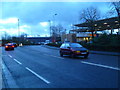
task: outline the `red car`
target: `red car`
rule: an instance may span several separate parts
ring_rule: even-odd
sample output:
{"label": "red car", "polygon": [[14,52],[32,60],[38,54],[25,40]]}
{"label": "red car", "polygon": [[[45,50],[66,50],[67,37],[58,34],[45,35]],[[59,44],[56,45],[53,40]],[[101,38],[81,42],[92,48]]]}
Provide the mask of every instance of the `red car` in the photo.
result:
{"label": "red car", "polygon": [[6,44],[5,45],[5,50],[14,50],[14,45],[10,43]]}
{"label": "red car", "polygon": [[81,45],[77,43],[63,43],[60,47],[60,56],[66,55],[70,55],[71,57],[80,56],[84,56],[84,58],[87,58],[89,54],[89,51]]}

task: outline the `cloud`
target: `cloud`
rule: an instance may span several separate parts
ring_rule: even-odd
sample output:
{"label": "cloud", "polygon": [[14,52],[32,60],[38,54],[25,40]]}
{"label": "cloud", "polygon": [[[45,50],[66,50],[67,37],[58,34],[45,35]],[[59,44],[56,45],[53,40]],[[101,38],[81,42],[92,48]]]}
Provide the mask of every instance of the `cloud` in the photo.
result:
{"label": "cloud", "polygon": [[[21,31],[25,31],[27,34],[36,35],[36,34],[45,35],[49,34],[49,25],[50,25],[49,21],[51,21],[51,25],[60,24],[62,25],[64,29],[69,30],[71,29],[71,24],[78,24],[80,22],[79,17],[80,12],[81,14],[81,9],[86,8],[92,5],[96,5],[96,7],[102,7],[101,11],[104,11],[105,4],[101,3],[85,2],[51,2],[3,2],[2,5],[2,16],[3,20],[0,21],[0,25],[3,27],[0,26],[0,28],[9,30],[7,29],[13,30],[9,28],[15,28],[17,30],[18,27],[17,20],[19,17],[19,21],[20,29],[25,29]],[[58,15],[55,15],[56,14]]]}
{"label": "cloud", "polygon": [[48,22],[40,22],[40,25],[44,27],[48,26]]}
{"label": "cloud", "polygon": [[10,18],[6,19],[0,19],[0,24],[13,24],[18,23],[18,18]]}

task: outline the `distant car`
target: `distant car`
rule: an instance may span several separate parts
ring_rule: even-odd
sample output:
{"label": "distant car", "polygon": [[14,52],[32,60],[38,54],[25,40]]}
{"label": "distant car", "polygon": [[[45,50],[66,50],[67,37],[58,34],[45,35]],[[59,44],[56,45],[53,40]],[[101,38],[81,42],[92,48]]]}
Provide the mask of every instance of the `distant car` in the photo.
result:
{"label": "distant car", "polygon": [[84,48],[83,46],[78,43],[63,43],[60,47],[60,56],[66,55],[70,55],[72,58],[76,56],[84,56],[84,58],[87,58],[89,54],[89,53],[88,49]]}
{"label": "distant car", "polygon": [[17,43],[11,43],[15,46],[13,47],[17,47],[18,46]]}
{"label": "distant car", "polygon": [[7,43],[9,44],[5,44],[5,50],[14,50],[14,45],[11,43]]}

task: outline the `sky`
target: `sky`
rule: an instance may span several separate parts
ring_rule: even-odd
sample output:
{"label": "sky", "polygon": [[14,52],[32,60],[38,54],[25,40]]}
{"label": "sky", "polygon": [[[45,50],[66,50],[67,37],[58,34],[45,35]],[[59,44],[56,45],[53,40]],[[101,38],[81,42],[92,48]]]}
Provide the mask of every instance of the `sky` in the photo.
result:
{"label": "sky", "polygon": [[0,33],[1,31],[3,35],[6,33],[12,36],[16,35],[17,37],[18,33],[18,18],[19,20],[19,26],[20,34],[25,33],[29,35],[30,36],[39,36],[43,37],[45,36],[49,36],[49,29],[50,25],[49,21],[51,21],[51,25],[57,25],[59,24],[63,26],[63,28],[67,30],[68,31],[72,29],[72,24],[76,24],[80,23],[79,16],[82,10],[83,9],[87,8],[91,6],[98,8],[98,11],[99,9],[101,15],[105,16],[107,11],[110,10],[109,3],[107,2],[3,2],[1,3],[0,4],[0,9],[1,13],[0,15],[2,15],[0,19]]}

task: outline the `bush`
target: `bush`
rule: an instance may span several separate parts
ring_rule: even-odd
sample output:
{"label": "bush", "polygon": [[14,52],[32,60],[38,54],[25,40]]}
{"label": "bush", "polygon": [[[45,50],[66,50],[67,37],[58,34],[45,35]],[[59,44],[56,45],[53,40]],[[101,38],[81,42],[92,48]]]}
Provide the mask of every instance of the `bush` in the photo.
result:
{"label": "bush", "polygon": [[53,43],[48,43],[50,44],[46,44],[50,46],[60,47],[62,43],[57,43],[59,44]]}
{"label": "bush", "polygon": [[93,43],[80,42],[80,44],[87,48],[88,49],[92,50],[105,51],[110,51],[119,52],[120,48],[120,35],[110,35],[104,34],[98,37],[96,37],[93,39]]}

